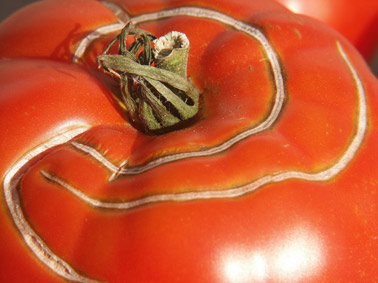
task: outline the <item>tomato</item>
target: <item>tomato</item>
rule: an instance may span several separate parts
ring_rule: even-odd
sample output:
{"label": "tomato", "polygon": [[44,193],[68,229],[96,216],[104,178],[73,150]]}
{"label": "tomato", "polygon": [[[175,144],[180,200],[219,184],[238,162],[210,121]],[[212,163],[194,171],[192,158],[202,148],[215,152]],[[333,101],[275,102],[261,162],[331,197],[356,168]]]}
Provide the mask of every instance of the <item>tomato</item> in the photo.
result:
{"label": "tomato", "polygon": [[369,0],[358,1],[348,0],[333,0],[335,1],[321,0],[304,1],[298,0],[278,0],[276,1],[284,5],[293,12],[310,16],[322,21],[328,24],[337,30],[346,37],[349,41],[353,43],[363,56],[368,60],[372,59],[378,47],[378,2]]}
{"label": "tomato", "polygon": [[[1,235],[0,282],[255,282],[365,282],[378,280],[378,227],[375,222],[378,215],[378,113],[378,83],[361,56],[345,38],[329,27],[313,19],[294,14],[275,2],[266,0],[246,1],[207,0],[197,1],[121,0],[106,2],[87,0],[51,0],[37,2],[13,15],[0,25],[0,78],[1,92],[0,107],[2,198],[0,214]],[[172,31],[184,33],[190,41],[187,76],[200,92],[198,115],[182,128],[156,133],[142,132],[135,128],[122,100],[125,90],[139,90],[133,85],[145,81],[150,77],[109,65],[97,65],[99,56],[127,56],[113,44],[107,54],[102,53],[128,21],[159,38]],[[120,91],[119,82],[123,79],[132,79]],[[142,68],[159,68],[156,60]],[[127,38],[128,51],[132,49],[133,39]],[[145,44],[135,55],[139,56],[147,49]]]}

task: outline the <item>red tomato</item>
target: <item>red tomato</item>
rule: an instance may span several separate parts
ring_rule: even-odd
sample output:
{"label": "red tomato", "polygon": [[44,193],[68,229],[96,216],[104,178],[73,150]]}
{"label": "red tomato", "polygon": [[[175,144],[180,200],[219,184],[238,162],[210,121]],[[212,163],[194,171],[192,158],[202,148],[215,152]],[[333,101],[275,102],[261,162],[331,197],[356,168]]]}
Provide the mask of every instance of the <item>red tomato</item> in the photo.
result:
{"label": "red tomato", "polygon": [[309,0],[305,1],[301,0],[278,0],[276,1],[284,5],[293,12],[306,15],[313,17],[330,25],[346,37],[360,52],[367,60],[371,59],[375,52],[378,45],[378,1],[364,0],[360,1],[350,0],[335,0],[331,1],[327,0]]}
{"label": "red tomato", "polygon": [[[49,0],[36,3],[15,14],[0,25],[0,63],[1,151],[2,198],[0,214],[0,282],[7,282],[143,282],[373,282],[378,280],[378,228],[376,221],[378,214],[378,113],[378,82],[354,47],[335,31],[315,20],[293,14],[275,2],[267,0],[248,1],[205,0],[199,1],[117,0],[110,10],[102,2],[87,0]],[[128,18],[137,26],[158,36],[174,31],[184,32],[190,40],[188,75],[201,92],[200,112],[195,122],[186,128],[159,135],[147,135],[139,132],[129,124],[114,99],[119,93],[117,80],[97,70],[96,58]]]}

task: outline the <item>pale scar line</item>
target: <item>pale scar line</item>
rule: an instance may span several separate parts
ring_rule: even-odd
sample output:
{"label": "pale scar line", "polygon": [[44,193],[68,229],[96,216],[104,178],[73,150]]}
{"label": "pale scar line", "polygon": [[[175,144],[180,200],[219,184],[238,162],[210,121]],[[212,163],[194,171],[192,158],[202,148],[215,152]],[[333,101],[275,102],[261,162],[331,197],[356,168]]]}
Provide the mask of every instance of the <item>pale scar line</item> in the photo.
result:
{"label": "pale scar line", "polygon": [[171,201],[176,202],[222,198],[232,198],[239,197],[252,192],[264,185],[290,179],[298,179],[310,181],[326,181],[334,177],[342,171],[354,157],[362,142],[367,128],[367,108],[364,87],[357,73],[341,46],[339,42],[336,41],[337,49],[352,74],[357,89],[359,109],[358,120],[355,135],[347,149],[338,161],[332,166],[325,170],[315,173],[309,173],[298,171],[279,172],[265,176],[245,185],[223,190],[214,190],[195,192],[160,194],[153,195],[129,201],[123,201],[116,203],[113,202],[109,203],[88,197],[84,193],[70,185],[57,176],[44,171],[42,173],[47,179],[58,184],[71,192],[82,200],[93,206],[102,208],[123,209],[131,209],[142,205],[160,202],[166,202]]}
{"label": "pale scar line", "polygon": [[75,51],[73,55],[73,60],[72,58],[73,63],[77,63],[82,57],[86,51],[87,47],[95,40],[100,37],[120,30],[124,27],[125,23],[130,20],[129,16],[120,8],[115,4],[110,2],[100,1],[108,8],[118,17],[119,23],[109,24],[111,25],[102,26],[96,29],[83,38],[80,42]]}
{"label": "pale scar line", "polygon": [[[131,18],[130,21],[135,24],[181,15],[204,18],[214,20],[229,26],[250,36],[257,40],[264,49],[272,70],[276,93],[273,105],[268,116],[258,125],[242,132],[220,144],[203,150],[183,152],[164,156],[153,160],[141,166],[127,166],[127,162],[123,162],[125,165],[121,168],[104,161],[105,166],[114,173],[121,175],[134,175],[142,173],[163,164],[188,158],[210,156],[227,150],[240,141],[270,128],[276,121],[282,109],[285,97],[285,92],[284,81],[281,68],[278,57],[271,44],[262,32],[256,28],[236,19],[215,11],[196,7],[181,7],[178,8],[145,14]],[[97,36],[103,35],[107,32],[122,28],[125,24],[121,23],[102,27],[91,34],[82,41],[75,53],[74,62],[83,56],[87,47]],[[99,152],[89,146],[75,142],[73,146],[82,151],[90,155],[101,162],[103,158],[99,156]]]}
{"label": "pale scar line", "polygon": [[3,189],[5,200],[12,218],[24,240],[27,245],[37,258],[57,274],[71,281],[79,282],[92,283],[97,282],[79,274],[66,262],[55,254],[37,234],[30,225],[23,212],[17,186],[22,176],[17,177],[17,173],[32,159],[45,151],[58,145],[64,144],[76,136],[86,131],[91,127],[81,126],[75,129],[71,126],[69,130],[52,138],[29,152],[20,159],[6,174],[3,183]]}
{"label": "pale scar line", "polygon": [[[68,190],[81,200],[96,207],[125,210],[152,203],[173,201],[179,202],[204,199],[221,198],[234,198],[250,193],[265,185],[289,179],[299,179],[313,181],[325,181],[335,176],[344,169],[356,153],[362,142],[367,126],[365,92],[360,78],[339,43],[337,43],[338,50],[350,71],[355,81],[359,100],[359,113],[356,134],[348,148],[338,162],[326,170],[316,173],[308,173],[296,171],[282,172],[265,176],[242,186],[220,191],[191,192],[175,194],[163,194],[144,197],[134,200],[115,203],[109,203],[92,198],[70,185],[60,178],[45,171],[41,172],[45,178]],[[25,216],[20,202],[20,198],[17,186],[22,176],[18,174],[29,161],[49,148],[65,143],[89,128],[78,128],[55,137],[47,141],[25,155],[6,173],[3,183],[3,190],[6,202],[12,218],[25,242],[40,261],[58,275],[68,280],[79,282],[99,282],[82,275],[66,262],[52,251],[33,229]],[[270,127],[277,118],[281,110],[284,97],[284,84],[280,66],[275,52],[266,38],[260,31],[254,28],[227,16],[213,11],[197,8],[186,7],[147,14],[132,18],[131,21],[137,24],[146,21],[179,15],[184,15],[212,19],[222,22],[248,34],[258,40],[265,50],[272,68],[277,91],[274,106],[268,118],[258,126],[243,133],[216,147],[197,153],[186,153],[160,158],[140,168],[135,168],[135,172],[140,173],[162,164],[183,158],[210,155],[225,150],[241,140]],[[74,56],[74,62],[81,58],[89,44],[98,37],[120,30],[124,26],[124,22],[99,28],[87,36],[79,45]],[[90,154],[101,163],[115,173],[120,171],[119,166],[114,165],[99,153],[94,152],[89,147],[85,148],[82,144],[82,148],[87,149]],[[80,143],[73,143],[74,147]]]}
{"label": "pale scar line", "polygon": [[[358,119],[356,125],[356,133],[347,149],[339,160],[332,166],[327,169],[317,173],[309,173],[297,171],[281,172],[265,176],[242,186],[220,191],[191,192],[172,194],[163,194],[144,197],[134,200],[115,203],[106,202],[94,199],[70,185],[58,177],[44,171],[40,172],[49,180],[68,190],[81,200],[96,207],[125,210],[148,204],[160,202],[179,202],[220,198],[232,198],[239,197],[252,192],[265,185],[271,184],[289,179],[296,179],[312,181],[326,181],[334,177],[345,168],[355,155],[362,143],[367,127],[367,108],[364,88],[357,72],[346,55],[339,42],[336,42],[337,49],[350,71],[356,85],[359,106]],[[17,188],[18,183],[22,177],[17,174],[27,162],[47,149],[66,142],[87,129],[85,128],[80,128],[55,137],[28,153],[7,172],[3,184],[5,199],[14,222],[20,232],[26,243],[39,260],[57,274],[69,280],[79,282],[97,282],[80,274],[66,262],[54,253],[50,249],[31,227],[23,212],[20,202],[19,194]]]}

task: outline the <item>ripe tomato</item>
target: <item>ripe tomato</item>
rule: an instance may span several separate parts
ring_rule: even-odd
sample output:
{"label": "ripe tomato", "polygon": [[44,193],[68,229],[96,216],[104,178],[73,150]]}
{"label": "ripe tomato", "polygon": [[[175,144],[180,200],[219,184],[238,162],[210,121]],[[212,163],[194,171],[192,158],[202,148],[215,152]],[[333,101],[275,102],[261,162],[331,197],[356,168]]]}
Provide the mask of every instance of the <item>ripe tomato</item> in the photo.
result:
{"label": "ripe tomato", "polygon": [[360,1],[348,0],[336,0],[332,1],[324,0],[309,0],[305,1],[301,0],[278,0],[276,1],[284,5],[292,11],[292,12],[307,15],[313,17],[330,25],[346,37],[360,52],[367,60],[370,60],[378,47],[378,1],[364,0]]}
{"label": "ripe tomato", "polygon": [[[199,1],[122,0],[106,2],[87,0],[43,0],[18,12],[0,25],[0,60],[1,110],[0,128],[2,133],[0,167],[2,179],[0,282],[60,282],[64,280],[80,282],[252,282],[256,281],[289,282],[362,282],[378,280],[378,227],[375,223],[378,213],[378,124],[378,82],[354,47],[335,31],[315,20],[293,14],[275,2],[266,0],[248,1],[205,0]],[[159,37],[173,30],[185,33],[190,42],[187,74],[200,91],[200,110],[195,120],[185,128],[158,135],[150,135],[137,131],[127,120],[119,98],[118,78],[109,76],[98,69],[96,59],[127,21]],[[137,81],[144,80],[141,76],[129,75]]]}

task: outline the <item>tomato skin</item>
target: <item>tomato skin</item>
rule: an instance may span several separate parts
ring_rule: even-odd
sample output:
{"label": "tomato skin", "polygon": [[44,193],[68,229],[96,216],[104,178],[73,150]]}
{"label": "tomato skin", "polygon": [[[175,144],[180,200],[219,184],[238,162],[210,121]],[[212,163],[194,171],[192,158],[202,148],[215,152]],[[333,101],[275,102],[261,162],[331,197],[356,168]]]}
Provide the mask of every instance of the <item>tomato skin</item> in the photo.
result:
{"label": "tomato skin", "polygon": [[0,47],[0,57],[6,58],[29,57],[68,61],[72,60],[72,52],[76,44],[82,37],[95,29],[99,26],[115,22],[116,18],[112,12],[104,7],[100,2],[89,0],[68,0],[63,4],[58,0],[50,1],[38,1],[17,12],[2,22],[0,29],[0,36],[2,39],[2,43]]}
{"label": "tomato skin", "polygon": [[361,1],[345,0],[337,0],[333,1],[321,0],[306,1],[296,0],[278,0],[276,1],[284,5],[293,12],[310,16],[330,25],[346,37],[359,51],[363,55],[366,60],[371,60],[378,46],[378,32],[376,27],[378,26],[378,2],[366,0]]}
{"label": "tomato skin", "polygon": [[[1,132],[9,137],[13,137],[12,143],[7,139],[1,139],[1,148],[7,153],[1,164],[2,173],[6,170],[8,165],[14,163],[31,145],[40,143],[52,135],[69,128],[71,124],[82,125],[96,125],[106,123],[120,123],[124,121],[122,115],[114,111],[114,106],[109,92],[103,85],[87,72],[79,67],[69,64],[43,60],[28,60],[19,59],[15,60],[3,60],[0,66],[2,93],[1,113],[8,119],[1,119]],[[78,92],[84,93],[77,98]],[[34,126],[29,128],[28,123]],[[16,112],[15,109],[23,109]]]}
{"label": "tomato skin", "polygon": [[[114,111],[114,106],[110,99],[110,93],[95,78],[79,67],[69,64],[37,59],[33,60],[16,59],[14,60],[2,60],[0,64],[0,82],[2,86],[1,101],[0,105],[2,116],[0,123],[0,129],[4,138],[0,139],[2,157],[0,168],[2,175],[8,170],[10,164],[14,164],[28,149],[59,133],[80,125],[84,126],[108,123],[123,123],[122,115]],[[44,269],[33,255],[27,252],[18,232],[9,220],[9,216],[2,198],[2,211],[0,215],[0,223],[3,231],[0,236],[2,255],[0,281],[5,282],[60,282],[61,280]],[[23,272],[13,272],[19,269]],[[78,97],[77,93],[82,93]]]}
{"label": "tomato skin", "polygon": [[[21,14],[26,25],[34,23],[36,31],[44,24],[46,12],[60,21],[50,21],[67,31],[40,38],[30,50],[4,48],[0,53],[6,59],[0,60],[1,112],[0,130],[9,138],[0,140],[2,158],[0,165],[3,182],[2,206],[0,214],[1,235],[0,282],[60,282],[65,280],[33,253],[21,236],[27,233],[15,224],[14,203],[7,196],[7,182],[15,164],[53,137],[62,135],[62,126],[75,127],[84,125],[89,128],[76,137],[34,157],[11,181],[16,184],[11,195],[21,198],[24,225],[29,225],[53,253],[86,278],[110,282],[262,282],[362,282],[376,279],[378,268],[376,263],[378,252],[376,219],[378,212],[377,158],[378,126],[378,83],[360,56],[344,38],[317,21],[292,14],[273,1],[166,1],[114,1],[132,16],[179,7],[196,7],[216,10],[259,28],[277,54],[284,77],[285,95],[281,113],[273,124],[214,154],[164,162],[139,174],[122,176],[122,168],[129,170],[177,153],[202,152],[222,144],[250,128],[259,127],[269,116],[279,96],[274,70],[261,43],[257,39],[214,20],[183,16],[170,17],[141,23],[141,27],[159,36],[171,30],[184,31],[191,40],[188,73],[204,94],[200,120],[188,128],[158,136],[145,136],[126,123],[112,99],[108,84],[98,72],[93,59],[110,38],[105,36],[95,41],[78,63],[72,63],[73,54],[81,39],[68,32],[77,20],[86,22],[82,36],[101,26],[116,23],[116,18],[97,1],[78,1],[78,7],[88,7],[88,15],[82,18],[79,9],[62,25],[73,1],[41,1],[0,25],[0,40],[18,46],[31,38],[16,36],[22,29]],[[143,202],[130,209],[108,208],[85,202],[80,193],[104,204]],[[67,38],[70,43],[62,56],[50,56],[55,45]],[[315,177],[335,165],[341,166],[342,170],[328,178],[316,181]],[[39,22],[24,16],[37,7],[43,12]],[[366,130],[354,153],[352,145],[361,129]],[[234,197],[230,192],[245,190],[255,184],[257,189]],[[364,103],[360,92],[366,93],[366,127],[363,121]],[[353,152],[350,162],[341,162],[347,152]],[[12,34],[11,21],[20,22]],[[288,172],[297,172],[293,178],[285,177]],[[100,15],[91,21],[91,12]],[[40,249],[49,259],[49,250]],[[36,48],[47,43],[47,48]]]}

